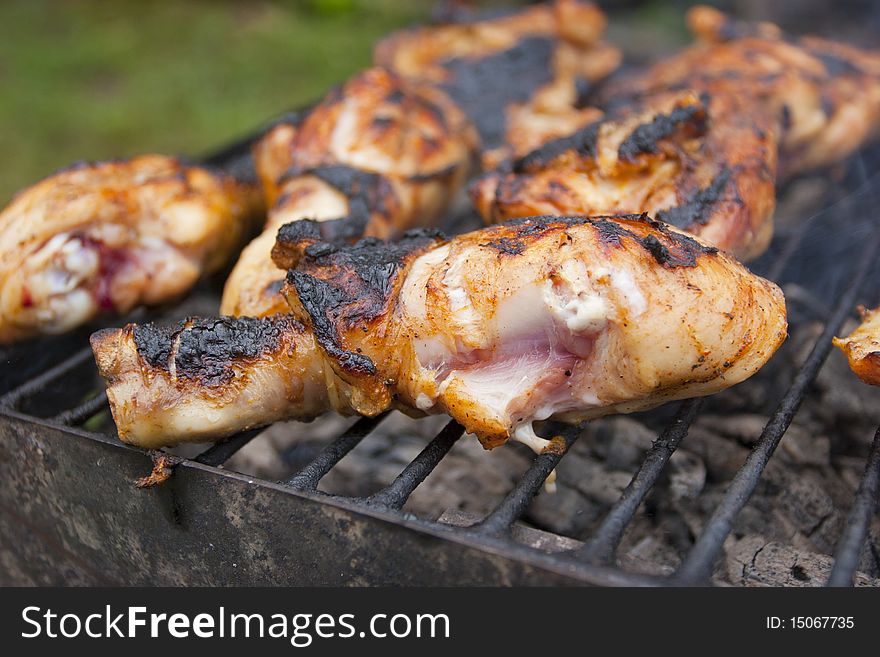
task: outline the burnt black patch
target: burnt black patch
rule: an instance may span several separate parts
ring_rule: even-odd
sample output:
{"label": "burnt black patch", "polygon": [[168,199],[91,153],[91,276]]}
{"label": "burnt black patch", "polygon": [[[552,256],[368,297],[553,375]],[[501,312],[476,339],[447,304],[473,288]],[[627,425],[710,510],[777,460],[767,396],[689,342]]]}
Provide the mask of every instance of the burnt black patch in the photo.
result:
{"label": "burnt black patch", "polygon": [[386,130],[394,124],[394,119],[389,117],[385,117],[377,116],[372,119],[371,124],[374,127],[381,130]]}
{"label": "burnt black patch", "polygon": [[346,216],[322,222],[322,239],[329,241],[350,241],[362,237],[373,214],[385,214],[389,212],[388,199],[394,199],[394,192],[390,182],[382,175],[343,165],[333,165],[313,168],[291,167],[279,178],[279,185],[293,177],[305,175],[313,175],[337,190],[348,198],[348,212]]}
{"label": "burnt black patch", "polygon": [[321,242],[332,245],[335,235],[331,229],[329,239],[325,235],[326,226],[329,222],[320,222],[312,220],[301,220],[283,224],[276,235],[276,242],[272,252],[272,259],[278,267],[284,269],[289,269],[296,266],[300,260],[305,249],[310,245]]}
{"label": "burnt black patch", "polygon": [[227,317],[186,320],[170,326],[158,326],[151,323],[135,326],[133,333],[135,344],[141,358],[154,367],[169,371],[172,352],[177,376],[198,381],[207,386],[227,385],[235,376],[234,366],[273,352],[279,348],[285,336],[292,331],[301,332],[304,328],[290,316],[277,316],[267,318],[237,318]]}
{"label": "burnt black patch", "polygon": [[321,221],[307,220],[294,221],[282,226],[276,235],[276,241],[272,251],[272,259],[280,269],[289,269],[298,265],[305,252],[314,258],[326,254],[335,249],[338,244],[350,243],[362,237],[365,229],[366,222],[361,215],[363,208],[355,208],[356,212],[345,217]]}
{"label": "burnt black patch", "polygon": [[833,99],[823,90],[820,97],[821,106],[822,110],[826,117],[832,117],[836,110],[836,105]]}
{"label": "burnt black patch", "polygon": [[481,244],[481,246],[492,248],[496,250],[501,254],[506,255],[519,255],[524,251],[525,245],[522,241],[507,237],[503,237],[498,239],[489,241],[485,243]]}
{"label": "burnt black patch", "polygon": [[865,75],[861,68],[851,61],[830,52],[814,52],[811,53],[821,61],[825,68],[828,75],[832,77],[847,76],[854,76]]}
{"label": "burnt black patch", "polygon": [[[527,247],[529,242],[552,230],[562,227],[588,224],[594,227],[603,243],[619,247],[624,238],[629,238],[646,250],[658,263],[666,268],[687,267],[696,266],[699,256],[718,253],[718,249],[703,245],[686,235],[671,230],[664,224],[649,217],[646,213],[637,214],[588,216],[580,215],[558,216],[538,216],[515,219],[498,225],[495,229],[485,229],[490,236],[493,231],[504,232],[501,237],[489,240],[480,246],[493,248],[506,255],[520,255]],[[644,237],[642,231],[635,231],[626,223],[640,223],[652,231]]]}
{"label": "burnt black patch", "polygon": [[133,336],[136,348],[140,357],[152,367],[157,368],[167,369],[174,337],[183,328],[183,321],[175,325],[158,325],[151,323],[134,325]]}
{"label": "burnt black patch", "polygon": [[388,104],[397,105],[402,103],[406,96],[402,90],[397,87],[390,92],[386,95],[385,100]]}
{"label": "burnt black patch", "polygon": [[569,226],[590,224],[596,227],[604,241],[619,242],[619,237],[623,235],[635,236],[614,220],[622,220],[636,221],[645,219],[643,215],[618,215],[602,216],[570,215],[562,216],[544,215],[518,218],[499,224],[500,228],[484,230],[491,236],[495,232],[503,232],[503,236],[488,240],[480,246],[494,249],[503,255],[516,256],[524,252],[530,242],[544,234],[561,226]]}
{"label": "burnt black patch", "polygon": [[331,165],[320,167],[309,168],[297,167],[291,167],[281,175],[278,181],[279,185],[294,177],[305,175],[312,175],[338,190],[343,194],[349,197],[363,195],[366,191],[377,187],[382,179],[381,175],[345,165]]}
{"label": "burnt black patch", "polygon": [[711,211],[714,205],[720,201],[731,177],[731,170],[725,166],[716,176],[709,185],[699,190],[683,203],[679,205],[657,213],[656,218],[665,223],[684,229],[697,225],[705,225],[711,217]]}
{"label": "burnt black patch", "polygon": [[449,74],[449,80],[441,86],[473,122],[480,136],[483,148],[494,148],[504,144],[506,127],[505,108],[514,103],[522,103],[531,98],[535,91],[552,80],[552,61],[555,49],[555,42],[552,38],[535,36],[525,38],[509,49],[479,58],[453,58],[440,63]]}
{"label": "burnt black patch", "polygon": [[293,269],[288,272],[288,281],[296,290],[301,304],[311,319],[313,331],[317,341],[329,356],[335,360],[343,370],[352,373],[375,375],[378,369],[369,357],[340,347],[341,342],[334,321],[335,309],[339,309],[347,301],[344,292],[325,281]]}
{"label": "burnt black patch", "polygon": [[[615,245],[620,245],[621,239],[625,236],[634,237],[633,233],[619,223],[606,219],[598,219],[593,221],[593,225],[597,228],[600,238],[603,243]],[[646,215],[634,215],[625,217],[629,220],[644,220]]]}
{"label": "burnt black patch", "polygon": [[652,220],[648,220],[657,233],[648,235],[638,241],[652,256],[656,262],[665,268],[690,267],[696,267],[699,255],[709,255],[718,253],[718,248],[705,246],[686,235],[668,230],[664,225]]}
{"label": "burnt black patch", "polygon": [[574,82],[575,88],[575,98],[574,107],[577,109],[583,109],[593,105],[595,86],[591,80],[583,77],[576,77]]}
{"label": "burnt black patch", "polygon": [[781,110],[780,122],[782,130],[786,132],[791,128],[792,124],[792,117],[790,108],[787,104],[783,103]]}
{"label": "burnt black patch", "polygon": [[700,105],[689,105],[682,107],[677,107],[667,114],[657,114],[650,123],[640,124],[633,131],[620,145],[618,151],[618,157],[623,160],[631,161],[643,154],[653,154],[658,152],[658,145],[661,140],[669,137],[682,128],[692,127],[696,135],[705,132],[707,98],[701,97]]}
{"label": "burnt black patch", "polygon": [[367,356],[350,351],[344,347],[344,333],[353,327],[366,327],[387,312],[398,278],[406,264],[426,249],[443,241],[442,233],[432,229],[417,229],[405,233],[399,240],[387,242],[374,238],[365,238],[352,245],[332,245],[328,248],[322,248],[322,242],[314,242],[308,237],[297,267],[288,272],[287,280],[296,292],[299,301],[310,320],[315,337],[321,347],[346,371],[356,374],[376,375],[376,367]]}
{"label": "burnt black patch", "polygon": [[585,157],[595,157],[599,130],[602,121],[597,121],[576,131],[570,135],[545,142],[543,145],[514,161],[512,168],[513,173],[524,173],[538,171],[563,154],[570,151]]}

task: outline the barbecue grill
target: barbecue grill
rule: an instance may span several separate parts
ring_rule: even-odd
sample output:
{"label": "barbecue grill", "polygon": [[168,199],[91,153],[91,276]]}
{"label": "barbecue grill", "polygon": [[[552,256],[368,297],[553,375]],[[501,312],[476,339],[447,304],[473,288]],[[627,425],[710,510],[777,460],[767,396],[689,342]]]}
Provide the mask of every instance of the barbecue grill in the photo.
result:
{"label": "barbecue grill", "polygon": [[[94,419],[109,411],[91,355],[86,330],[9,349],[0,394],[0,584],[99,584],[282,585],[337,584],[414,585],[697,585],[709,583],[724,544],[831,351],[831,343],[866,292],[865,281],[879,279],[880,223],[871,216],[880,192],[880,176],[867,175],[880,160],[877,149],[857,157],[858,173],[846,176],[844,199],[792,229],[779,231],[770,250],[752,269],[781,284],[804,277],[803,266],[833,241],[834,251],[852,254],[835,265],[835,274],[816,283],[814,291],[827,305],[822,330],[787,389],[780,389],[774,412],[675,573],[660,577],[628,571],[616,564],[617,546],[706,403],[700,399],[681,401],[621,495],[585,543],[533,529],[521,522],[536,494],[581,434],[581,428],[547,423],[543,435],[562,435],[565,449],[539,454],[501,502],[485,517],[470,525],[448,515],[432,521],[403,510],[412,492],[429,476],[462,436],[463,427],[451,420],[386,487],[364,498],[319,492],[318,483],[387,417],[359,418],[297,473],[276,483],[223,468],[230,458],[262,432],[250,430],[213,445],[192,458],[166,457],[173,474],[163,485],[139,490],[133,482],[150,470],[153,454],[118,442],[111,424],[97,425]],[[880,432],[878,428],[836,549],[827,585],[852,585],[880,495]],[[249,147],[262,131],[204,158],[204,164],[246,172]],[[860,217],[857,230],[841,230],[855,215]]]}
{"label": "barbecue grill", "polygon": [[[273,584],[534,584],[650,585],[707,583],[737,516],[749,499],[831,349],[831,340],[852,312],[867,277],[873,277],[880,240],[880,229],[873,227],[867,237],[858,230],[848,236],[857,255],[827,297],[836,300],[811,351],[777,405],[761,435],[676,573],[668,578],[626,572],[615,565],[615,548],[700,411],[703,400],[685,400],[647,453],[626,489],[585,544],[530,529],[518,522],[552,470],[565,458],[565,452],[541,453],[494,511],[475,524],[464,526],[420,518],[401,510],[409,497],[443,459],[463,433],[462,426],[451,420],[387,487],[366,498],[355,498],[318,492],[318,482],[385,418],[360,418],[297,473],[281,482],[264,481],[224,469],[222,464],[261,432],[253,429],[216,444],[190,460],[169,456],[174,475],[164,484],[144,491],[132,484],[149,469],[150,453],[121,444],[112,434],[84,428],[90,419],[108,410],[104,393],[84,398],[100,385],[84,332],[17,348],[7,355],[11,366],[0,402],[0,538],[4,583]],[[878,429],[838,547],[828,584],[851,585],[880,492],[880,433]],[[790,233],[779,234],[769,254],[755,265],[759,272],[784,283],[790,263],[808,257],[817,240],[804,237],[871,205],[875,181],[869,180],[859,190]],[[249,139],[207,158],[210,163],[242,168]],[[579,437],[579,427],[546,426],[545,435],[563,435],[566,450]]]}

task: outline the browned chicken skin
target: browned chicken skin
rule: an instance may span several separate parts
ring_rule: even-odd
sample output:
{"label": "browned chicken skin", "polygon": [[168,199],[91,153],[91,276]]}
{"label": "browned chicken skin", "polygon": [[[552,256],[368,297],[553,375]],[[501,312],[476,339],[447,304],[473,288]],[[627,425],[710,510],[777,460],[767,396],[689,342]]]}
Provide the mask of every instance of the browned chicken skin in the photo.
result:
{"label": "browned chicken skin", "polygon": [[146,155],[129,160],[77,165],[57,173],[18,194],[0,215],[0,344],[42,334],[58,333],[85,323],[101,312],[125,313],[139,304],[161,304],[181,296],[206,272],[216,270],[226,262],[262,213],[263,202],[256,187],[239,183],[228,176],[199,167],[186,166],[173,157]]}
{"label": "browned chicken skin", "polygon": [[866,383],[873,385],[880,385],[880,308],[868,310],[859,306],[862,322],[847,338],[834,338],[833,343],[847,356],[850,367],[856,375]]}
{"label": "browned chicken skin", "polygon": [[737,95],[747,99],[753,109],[773,119],[780,127],[779,179],[838,162],[880,132],[880,50],[867,50],[811,36],[795,37],[784,33],[776,26],[768,23],[750,24],[737,21],[710,7],[695,7],[687,13],[688,26],[699,38],[695,45],[646,69],[643,73],[609,86],[604,93],[606,99],[649,94],[667,89],[685,87],[714,95]]}
{"label": "browned chicken skin", "polygon": [[265,316],[289,310],[279,290],[285,274],[270,260],[277,230],[286,223],[303,219],[321,220],[325,236],[348,241],[364,236],[391,237],[412,226],[432,224],[447,208],[468,175],[474,161],[477,137],[463,113],[441,92],[429,86],[414,83],[386,70],[373,68],[358,75],[331,93],[296,125],[282,124],[270,131],[255,147],[255,164],[270,206],[268,221],[262,234],[246,247],[226,283],[221,306],[222,314],[240,316]]}
{"label": "browned chicken skin", "polygon": [[[699,7],[689,12],[689,23],[701,38],[697,44],[642,71],[608,84],[602,93],[609,115],[575,134],[547,144],[515,162],[510,170],[490,173],[473,187],[474,202],[489,222],[544,212],[561,213],[639,212],[647,211],[747,260],[763,252],[771,236],[776,180],[840,160],[877,132],[880,121],[880,54],[812,38],[791,39],[769,24],[753,26],[736,23],[711,8]],[[700,98],[706,110],[687,115],[668,108],[694,105]]]}
{"label": "browned chicken skin", "polygon": [[552,138],[568,134],[598,118],[602,113],[593,108],[582,107],[583,97],[593,84],[610,74],[620,63],[620,50],[601,41],[607,19],[598,7],[582,0],[555,0],[494,18],[419,28],[394,34],[380,42],[375,50],[375,62],[404,76],[434,85],[444,90],[467,114],[476,126],[482,143],[484,168],[491,169],[513,155],[521,155]]}
{"label": "browned chicken skin", "polygon": [[642,104],[623,106],[605,118],[568,137],[553,141],[514,162],[509,173],[500,170],[481,177],[471,188],[477,210],[490,223],[531,215],[609,212],[647,212],[661,220],[697,235],[745,260],[756,256],[766,248],[772,234],[772,214],[775,202],[776,133],[771,122],[750,114],[736,96],[703,96],[687,91],[653,95]]}
{"label": "browned chicken skin", "polygon": [[222,437],[244,428],[284,418],[308,418],[328,409],[371,416],[394,406],[414,414],[448,412],[490,448],[512,438],[541,447],[531,423],[552,417],[570,421],[649,408],[669,400],[709,394],[735,384],[757,371],[786,337],[784,300],[776,286],[751,274],[728,255],[646,217],[543,217],[482,229],[447,241],[433,231],[417,230],[390,244],[369,238],[349,247],[321,242],[319,224],[300,220],[280,230],[275,255],[280,265],[291,266],[285,290],[294,317],[200,320],[168,329],[150,325],[97,333],[92,342],[122,440],[149,447]]}

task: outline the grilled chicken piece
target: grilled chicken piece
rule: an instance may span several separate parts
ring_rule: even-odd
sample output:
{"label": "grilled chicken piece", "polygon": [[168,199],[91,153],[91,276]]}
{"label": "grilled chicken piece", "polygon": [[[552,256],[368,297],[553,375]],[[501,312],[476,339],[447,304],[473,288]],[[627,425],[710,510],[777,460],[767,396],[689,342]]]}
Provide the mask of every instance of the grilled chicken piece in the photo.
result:
{"label": "grilled chicken piece", "polygon": [[786,337],[784,297],[776,286],[751,274],[728,255],[644,216],[534,218],[479,230],[447,241],[428,229],[411,232],[394,244],[368,238],[352,246],[335,246],[322,242],[315,222],[296,222],[281,229],[275,254],[281,266],[292,266],[284,289],[295,317],[247,321],[209,320],[198,325],[213,327],[210,340],[192,334],[195,328],[128,327],[95,335],[93,346],[122,440],[145,446],[221,437],[237,430],[283,418],[308,418],[330,407],[345,414],[374,415],[393,406],[413,414],[449,412],[489,449],[513,437],[539,449],[546,444],[537,437],[531,423],[553,417],[572,421],[653,407],[669,400],[711,394],[756,373]]}
{"label": "grilled chicken piece", "polygon": [[642,97],[671,89],[687,88],[713,95],[734,95],[746,99],[753,110],[770,116],[780,126],[780,178],[838,162],[880,131],[880,50],[866,50],[810,36],[796,37],[783,33],[777,26],[767,23],[752,24],[739,22],[712,8],[696,7],[689,11],[686,22],[699,39],[696,44],[676,55],[663,60],[630,78],[608,85],[603,97],[610,102],[628,102],[627,98]]}
{"label": "grilled chicken piece", "polygon": [[701,38],[698,44],[639,73],[608,84],[603,94],[608,116],[568,137],[547,144],[513,163],[511,170],[490,173],[472,188],[475,203],[486,220],[496,221],[542,213],[648,212],[746,260],[764,251],[771,237],[775,181],[805,170],[839,161],[877,132],[880,121],[880,55],[813,38],[791,39],[769,24],[737,24],[713,9],[699,7],[689,12],[689,23]]}
{"label": "grilled chicken piece", "polygon": [[109,401],[121,440],[147,448],[153,448],[184,442],[197,442],[216,439],[253,426],[259,426],[293,416],[308,420],[327,410],[327,392],[320,359],[311,333],[288,314],[264,318],[189,319],[172,326],[129,325],[122,329],[106,329],[93,334],[91,342],[101,374],[107,379]]}
{"label": "grilled chicken piece", "polygon": [[699,96],[692,92],[659,94],[612,112],[609,116],[569,136],[548,143],[513,163],[509,171],[498,170],[481,177],[470,189],[478,211],[490,223],[521,217],[545,214],[549,215],[647,212],[661,220],[689,232],[745,260],[758,255],[766,248],[772,233],[772,214],[775,204],[776,134],[772,122],[759,115],[753,116],[736,96]]}
{"label": "grilled chicken piece", "polygon": [[484,168],[491,169],[512,155],[525,154],[548,139],[568,134],[599,117],[600,111],[583,106],[587,94],[593,85],[618,67],[621,59],[619,50],[600,41],[606,25],[605,15],[594,4],[580,0],[557,0],[499,17],[427,27],[396,33],[379,43],[374,54],[375,62],[408,77],[439,86],[465,111],[477,127],[482,143]]}
{"label": "grilled chicken piece", "polygon": [[287,223],[304,219],[320,220],[325,237],[350,241],[365,235],[389,238],[413,226],[433,223],[447,208],[465,180],[475,159],[477,137],[464,114],[441,92],[432,87],[407,81],[385,70],[376,68],[363,72],[332,92],[296,125],[282,124],[270,131],[255,147],[255,163],[270,205],[269,218],[262,234],[246,247],[226,283],[221,308],[223,315],[265,316],[289,310],[279,290],[285,274],[272,263],[271,254],[278,228]]}
{"label": "grilled chicken piece", "polygon": [[59,333],[85,323],[102,311],[126,312],[140,304],[161,304],[186,292],[202,274],[222,267],[260,215],[264,204],[257,188],[203,168],[184,165],[175,158],[147,154],[130,160],[77,165],[59,172],[19,193],[0,215],[0,344],[43,334]]}
{"label": "grilled chicken piece", "polygon": [[846,338],[833,338],[834,345],[841,349],[848,358],[849,364],[854,373],[866,383],[873,385],[880,385],[880,308],[869,310],[860,305],[859,309],[863,323]]}

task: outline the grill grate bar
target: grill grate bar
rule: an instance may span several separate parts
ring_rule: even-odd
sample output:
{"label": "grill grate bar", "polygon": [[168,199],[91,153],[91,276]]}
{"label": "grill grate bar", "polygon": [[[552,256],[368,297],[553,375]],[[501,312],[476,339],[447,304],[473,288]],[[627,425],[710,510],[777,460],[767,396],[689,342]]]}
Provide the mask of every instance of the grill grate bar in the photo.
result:
{"label": "grill grate bar", "polygon": [[85,401],[70,409],[63,411],[52,418],[53,422],[69,426],[79,425],[92,417],[101,411],[107,409],[108,400],[106,390],[101,390],[97,395]]}
{"label": "grill grate bar", "polygon": [[876,510],[880,491],[880,427],[875,434],[872,446],[860,484],[844,530],[835,553],[835,561],[828,582],[828,586],[852,586],[854,574],[858,568],[859,557],[867,536],[870,522]]}
{"label": "grill grate bar", "polygon": [[411,494],[434,469],[451,449],[464,432],[464,428],[455,420],[451,420],[420,453],[413,461],[408,464],[389,486],[367,498],[366,503],[394,509],[401,509]]}
{"label": "grill grate bar", "polygon": [[785,433],[812,383],[818,374],[832,347],[831,341],[851,312],[862,282],[873,264],[876,252],[880,243],[880,230],[876,230],[862,251],[847,288],[841,296],[821,335],[764,429],[758,441],[726,491],[724,497],[704,528],[676,574],[676,579],[684,583],[700,583],[708,580],[715,562],[723,547],[723,542],[731,530],[736,517],[751,497],[765,467]]}
{"label": "grill grate bar", "polygon": [[14,409],[23,401],[37,394],[54,381],[64,376],[71,371],[89,361],[93,356],[91,348],[87,347],[77,352],[63,361],[0,397],[0,407]]}
{"label": "grill grate bar", "polygon": [[690,426],[698,414],[703,401],[700,397],[682,402],[676,416],[666,427],[647,453],[646,458],[620,497],[589,541],[576,553],[577,557],[596,564],[609,564],[613,562],[617,547],[627,527],[682,440],[687,434]]}
{"label": "grill grate bar", "polygon": [[508,532],[513,523],[523,515],[545,481],[580,435],[583,427],[561,425],[554,423],[552,427],[552,433],[562,439],[562,445],[554,438],[555,449],[551,448],[537,455],[530,467],[504,499],[486,518],[472,527],[472,531],[486,535],[498,535]]}
{"label": "grill grate bar", "polygon": [[230,458],[264,430],[265,426],[238,433],[223,441],[216,443],[197,456],[194,461],[206,465],[217,467],[225,463]]}
{"label": "grill grate bar", "polygon": [[350,427],[338,438],[324,448],[315,459],[290,478],[283,480],[282,484],[301,490],[315,490],[320,480],[388,415],[387,412],[374,417],[362,417]]}

